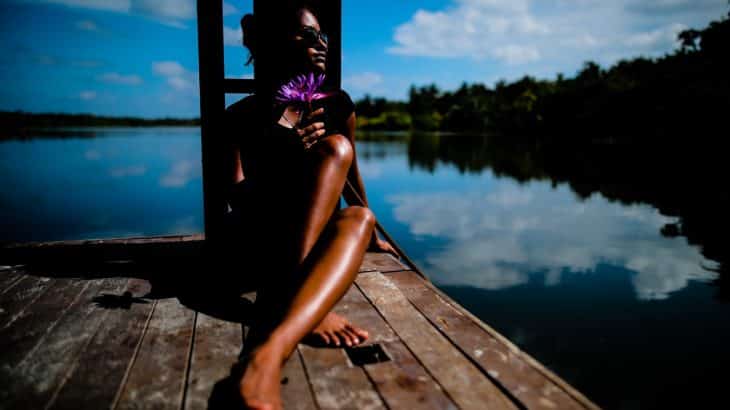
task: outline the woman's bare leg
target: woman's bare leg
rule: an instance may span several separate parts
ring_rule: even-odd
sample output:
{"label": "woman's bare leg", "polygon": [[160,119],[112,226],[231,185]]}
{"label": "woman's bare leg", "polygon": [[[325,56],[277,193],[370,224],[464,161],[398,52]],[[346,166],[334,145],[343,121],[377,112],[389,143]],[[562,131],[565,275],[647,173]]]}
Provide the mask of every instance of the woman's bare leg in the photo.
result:
{"label": "woman's bare leg", "polygon": [[[302,265],[333,215],[353,160],[353,148],[351,142],[344,136],[336,134],[322,139],[306,153],[308,166],[303,179],[307,184],[304,197],[286,201],[292,205],[285,218],[297,221],[297,225],[292,227],[292,240],[287,242],[289,248],[282,250],[287,254],[283,257],[290,262],[287,266],[298,267]],[[351,345],[359,343],[368,337],[367,331],[350,324],[348,320],[331,311],[311,332],[325,343],[339,346],[341,344]],[[293,294],[283,295],[280,279],[275,284],[265,287],[260,293],[263,305],[281,305],[281,300],[290,301]],[[299,183],[300,179],[294,179],[295,183]]]}
{"label": "woman's bare leg", "polygon": [[369,209],[361,207],[349,207],[337,213],[330,225],[302,265],[302,271],[307,273],[278,325],[274,327],[262,343],[251,353],[248,364],[240,385],[242,397],[249,408],[272,409],[280,409],[280,368],[301,339],[320,323],[353,282],[372,235],[375,219]]}
{"label": "woman's bare leg", "polygon": [[[296,266],[295,272],[291,277],[279,278],[278,286],[268,286],[264,296],[268,301],[268,306],[283,305],[287,307],[279,317],[273,317],[275,325],[270,328],[253,330],[263,336],[251,354],[241,384],[241,393],[247,405],[252,408],[276,408],[280,407],[279,382],[281,366],[298,342],[318,326],[332,326],[325,318],[332,318],[331,309],[352,284],[373,232],[375,218],[368,208],[353,207],[334,213],[352,158],[352,148],[348,140],[338,134],[322,140],[313,155],[311,182],[302,204],[293,201],[292,214],[281,216],[287,220],[301,221],[299,225],[292,227],[296,233],[288,251],[289,256]],[[356,328],[347,329],[343,327],[340,333],[349,344],[358,343],[358,335],[364,339],[368,333]],[[330,321],[349,325],[344,318],[335,316]],[[281,278],[288,283],[282,287]]]}

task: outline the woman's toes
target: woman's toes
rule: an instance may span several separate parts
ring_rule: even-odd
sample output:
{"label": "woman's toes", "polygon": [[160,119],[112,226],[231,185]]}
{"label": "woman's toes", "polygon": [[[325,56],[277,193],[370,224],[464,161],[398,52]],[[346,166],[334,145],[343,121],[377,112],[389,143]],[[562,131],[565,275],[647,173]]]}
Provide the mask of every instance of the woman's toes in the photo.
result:
{"label": "woman's toes", "polygon": [[329,345],[331,341],[331,339],[329,335],[327,333],[323,332],[319,332],[318,335],[321,338],[325,345]]}
{"label": "woman's toes", "polygon": [[370,334],[366,331],[350,324],[349,325],[348,323],[347,328],[350,332],[355,334],[360,339],[364,340],[368,339],[369,335]]}
{"label": "woman's toes", "polygon": [[341,341],[339,335],[335,332],[328,332],[328,336],[330,337],[331,341],[335,346],[339,346],[341,345]]}

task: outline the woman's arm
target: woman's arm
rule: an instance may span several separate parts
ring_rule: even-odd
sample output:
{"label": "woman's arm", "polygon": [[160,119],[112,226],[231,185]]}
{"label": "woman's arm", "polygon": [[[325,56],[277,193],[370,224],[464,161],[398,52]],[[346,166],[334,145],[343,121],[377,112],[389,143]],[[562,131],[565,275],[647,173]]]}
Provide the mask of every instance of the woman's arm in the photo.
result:
{"label": "woman's arm", "polygon": [[[361,205],[369,208],[366,195],[363,181],[359,170],[357,158],[357,153],[355,149],[355,139],[356,117],[354,111],[346,121],[346,137],[351,142],[353,150],[353,160],[347,178],[357,193],[364,203],[360,204],[356,196],[351,193],[348,189],[345,189],[343,195],[346,201],[349,205]],[[374,229],[369,248],[375,250],[386,252],[390,252],[397,255],[397,253],[388,242],[380,239],[377,234],[377,229]]]}

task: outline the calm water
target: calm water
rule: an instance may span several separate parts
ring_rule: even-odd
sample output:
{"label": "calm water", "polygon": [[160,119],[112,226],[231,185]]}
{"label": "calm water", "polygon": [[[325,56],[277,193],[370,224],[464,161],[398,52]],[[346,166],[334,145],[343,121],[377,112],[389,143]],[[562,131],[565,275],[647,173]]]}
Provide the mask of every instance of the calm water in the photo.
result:
{"label": "calm water", "polygon": [[[370,204],[381,222],[440,288],[603,406],[611,408],[656,408],[719,398],[729,358],[730,326],[725,267],[712,251],[721,232],[712,235],[712,221],[707,222],[681,200],[668,212],[666,195],[649,196],[639,182],[624,183],[619,177],[593,187],[590,180],[608,172],[582,172],[575,178],[544,160],[555,156],[495,145],[484,138],[452,136],[381,136],[356,146]],[[0,141],[0,241],[45,240],[190,233],[203,230],[199,131],[193,128],[79,130],[80,138]],[[695,226],[692,234],[683,235],[687,225]],[[588,161],[596,168],[602,161]]]}

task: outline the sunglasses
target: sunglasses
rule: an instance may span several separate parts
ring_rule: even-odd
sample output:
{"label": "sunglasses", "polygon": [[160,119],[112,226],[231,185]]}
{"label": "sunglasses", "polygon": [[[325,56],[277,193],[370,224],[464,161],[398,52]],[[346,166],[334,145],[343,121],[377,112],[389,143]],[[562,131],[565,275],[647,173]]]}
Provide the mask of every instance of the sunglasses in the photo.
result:
{"label": "sunglasses", "polygon": [[325,46],[328,45],[328,36],[324,32],[318,31],[311,27],[304,27],[299,31],[298,35],[307,43],[311,45],[317,45],[321,41]]}

